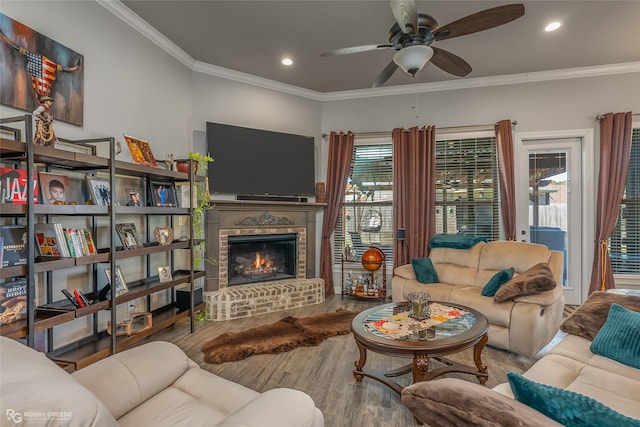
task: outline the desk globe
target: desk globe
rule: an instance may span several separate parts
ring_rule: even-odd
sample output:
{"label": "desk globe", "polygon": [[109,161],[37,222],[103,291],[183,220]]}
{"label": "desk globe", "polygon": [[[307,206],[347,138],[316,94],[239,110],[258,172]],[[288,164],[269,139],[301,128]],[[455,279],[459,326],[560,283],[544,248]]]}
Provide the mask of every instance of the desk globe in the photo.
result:
{"label": "desk globe", "polygon": [[368,271],[373,272],[377,271],[383,264],[385,260],[385,255],[379,248],[371,247],[362,254],[361,261],[363,268]]}

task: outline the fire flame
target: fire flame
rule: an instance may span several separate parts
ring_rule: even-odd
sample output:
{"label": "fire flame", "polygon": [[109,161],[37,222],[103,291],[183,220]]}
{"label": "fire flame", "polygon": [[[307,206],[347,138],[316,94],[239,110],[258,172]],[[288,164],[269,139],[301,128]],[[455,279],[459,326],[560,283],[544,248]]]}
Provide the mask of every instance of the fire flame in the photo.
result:
{"label": "fire flame", "polygon": [[262,257],[260,253],[256,251],[256,257],[254,263],[254,267],[259,270],[264,270],[268,269],[272,267],[272,262],[268,254],[264,257]]}

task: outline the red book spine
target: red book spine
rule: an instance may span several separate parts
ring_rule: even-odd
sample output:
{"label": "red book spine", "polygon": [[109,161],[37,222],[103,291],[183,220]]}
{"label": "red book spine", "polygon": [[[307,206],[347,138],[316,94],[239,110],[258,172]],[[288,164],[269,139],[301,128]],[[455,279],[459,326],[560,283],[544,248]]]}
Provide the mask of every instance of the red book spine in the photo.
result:
{"label": "red book spine", "polygon": [[79,294],[77,290],[74,290],[74,296],[76,300],[79,304],[81,308],[86,306]]}

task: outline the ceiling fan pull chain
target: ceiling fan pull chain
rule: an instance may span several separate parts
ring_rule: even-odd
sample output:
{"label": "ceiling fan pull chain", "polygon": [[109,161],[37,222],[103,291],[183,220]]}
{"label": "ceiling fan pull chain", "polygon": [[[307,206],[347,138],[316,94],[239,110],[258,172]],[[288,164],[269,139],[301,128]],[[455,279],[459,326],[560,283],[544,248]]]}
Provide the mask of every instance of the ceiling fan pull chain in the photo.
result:
{"label": "ceiling fan pull chain", "polygon": [[[417,121],[420,117],[419,112],[419,95],[417,85],[417,73],[412,76],[415,89],[416,89],[415,94],[416,99],[415,104],[413,107],[415,111]],[[419,123],[415,122],[417,123],[415,124],[419,126]]]}

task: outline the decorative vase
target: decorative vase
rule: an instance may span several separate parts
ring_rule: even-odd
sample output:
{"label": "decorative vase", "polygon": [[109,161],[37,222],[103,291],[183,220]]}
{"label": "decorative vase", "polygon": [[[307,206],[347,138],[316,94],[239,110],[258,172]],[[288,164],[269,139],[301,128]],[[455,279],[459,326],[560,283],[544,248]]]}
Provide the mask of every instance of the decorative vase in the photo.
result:
{"label": "decorative vase", "polygon": [[[176,167],[177,172],[190,173],[190,166],[191,162],[182,160],[184,161],[175,161]],[[196,175],[197,174],[198,168],[198,164],[197,162],[193,162],[195,170]]]}

